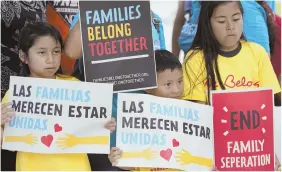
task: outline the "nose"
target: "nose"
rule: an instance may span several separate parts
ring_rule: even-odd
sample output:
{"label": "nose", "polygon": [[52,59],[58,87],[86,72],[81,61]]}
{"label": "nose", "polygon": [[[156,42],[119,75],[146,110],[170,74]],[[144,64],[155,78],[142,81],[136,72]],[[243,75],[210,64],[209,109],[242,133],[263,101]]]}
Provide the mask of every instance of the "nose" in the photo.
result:
{"label": "nose", "polygon": [[228,20],[227,25],[227,29],[228,31],[233,30],[234,30],[234,22],[232,20]]}
{"label": "nose", "polygon": [[53,53],[48,53],[47,57],[46,58],[46,63],[48,64],[52,64],[54,62],[54,58],[52,54]]}
{"label": "nose", "polygon": [[181,89],[179,85],[177,84],[175,84],[172,89],[172,93],[177,96],[179,96],[181,92]]}

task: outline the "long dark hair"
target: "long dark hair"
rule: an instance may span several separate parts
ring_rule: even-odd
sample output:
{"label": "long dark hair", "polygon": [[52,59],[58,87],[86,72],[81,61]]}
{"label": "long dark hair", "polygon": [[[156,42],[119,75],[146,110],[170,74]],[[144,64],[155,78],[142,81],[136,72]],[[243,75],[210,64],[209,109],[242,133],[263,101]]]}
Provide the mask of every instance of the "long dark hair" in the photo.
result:
{"label": "long dark hair", "polygon": [[264,10],[266,14],[267,18],[267,23],[269,39],[270,51],[271,56],[273,54],[274,46],[276,38],[276,29],[274,19],[274,15],[271,9],[267,3],[263,0],[258,0],[260,1],[256,1]]}
{"label": "long dark hair", "polygon": [[[22,50],[26,57],[27,59],[28,57],[28,53],[29,49],[33,46],[35,41],[40,37],[45,36],[49,36],[53,37],[56,41],[60,43],[61,47],[62,50],[63,48],[63,41],[60,32],[53,26],[49,24],[42,22],[33,22],[35,23],[30,23],[24,27],[22,29],[20,33],[19,40],[19,50]],[[29,76],[30,74],[30,70],[28,64],[26,64],[21,61],[20,66],[21,64],[20,76]],[[61,66],[56,73],[57,74],[62,73]]]}
{"label": "long dark hair", "polygon": [[[189,51],[193,52],[185,59],[184,64],[187,73],[189,72],[193,73],[196,72],[200,72],[204,73],[204,71],[194,71],[187,69],[187,61],[193,56],[201,51],[203,52],[203,56],[205,63],[207,87],[208,87],[208,104],[210,100],[210,89],[215,90],[216,88],[216,82],[215,78],[217,78],[221,89],[225,89],[224,85],[221,79],[218,66],[218,53],[220,49],[220,45],[213,33],[210,21],[212,15],[215,8],[225,3],[236,2],[234,1],[201,1],[201,7],[197,31],[194,39]],[[192,91],[196,85],[200,83],[205,81],[192,81],[188,74],[187,75],[190,81],[190,91]],[[243,15],[243,9],[240,1],[237,1],[241,12]],[[245,39],[243,33],[242,34],[241,39]],[[199,74],[194,75],[199,77]]]}

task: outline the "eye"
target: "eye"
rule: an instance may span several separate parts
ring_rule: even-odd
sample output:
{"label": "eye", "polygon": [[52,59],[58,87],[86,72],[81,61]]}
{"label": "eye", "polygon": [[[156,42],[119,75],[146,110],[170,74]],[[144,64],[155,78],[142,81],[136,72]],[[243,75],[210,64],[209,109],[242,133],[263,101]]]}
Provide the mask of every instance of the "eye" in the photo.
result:
{"label": "eye", "polygon": [[61,50],[56,50],[55,49],[54,54],[60,54],[61,52]]}
{"label": "eye", "polygon": [[39,53],[38,51],[38,54],[43,55],[46,53],[44,51],[40,51]]}
{"label": "eye", "polygon": [[166,83],[165,86],[169,87],[171,84],[172,83]]}
{"label": "eye", "polygon": [[222,24],[226,22],[224,21],[218,21],[218,23]]}
{"label": "eye", "polygon": [[232,20],[234,21],[239,21],[241,19],[239,18],[235,19]]}
{"label": "eye", "polygon": [[183,83],[183,80],[182,79],[178,81],[179,84]]}

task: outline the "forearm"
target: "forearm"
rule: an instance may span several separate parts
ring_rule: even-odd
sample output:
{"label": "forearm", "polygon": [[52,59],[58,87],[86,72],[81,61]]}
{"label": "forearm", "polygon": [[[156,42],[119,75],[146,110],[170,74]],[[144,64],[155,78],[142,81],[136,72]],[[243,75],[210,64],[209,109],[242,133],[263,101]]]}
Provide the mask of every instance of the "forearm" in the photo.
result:
{"label": "forearm", "polygon": [[203,166],[210,167],[212,167],[212,159],[202,157],[194,156],[193,159],[193,163],[196,164]]}
{"label": "forearm", "polygon": [[109,137],[107,136],[93,136],[89,137],[85,137],[79,138],[79,143],[82,144],[99,144],[104,145],[109,143]]}
{"label": "forearm", "polygon": [[79,20],[71,31],[70,31],[68,36],[65,42],[64,49],[64,51],[65,55],[71,58],[76,59],[80,58],[82,55],[82,48],[81,33],[80,28],[80,24]]}
{"label": "forearm", "polygon": [[172,52],[175,56],[179,56],[180,48],[178,42],[179,37],[181,32],[181,30],[185,22],[184,13],[184,1],[179,1],[179,4],[177,13],[174,23],[172,39]]}
{"label": "forearm", "polygon": [[142,152],[123,152],[121,159],[122,158],[141,158],[142,156]]}

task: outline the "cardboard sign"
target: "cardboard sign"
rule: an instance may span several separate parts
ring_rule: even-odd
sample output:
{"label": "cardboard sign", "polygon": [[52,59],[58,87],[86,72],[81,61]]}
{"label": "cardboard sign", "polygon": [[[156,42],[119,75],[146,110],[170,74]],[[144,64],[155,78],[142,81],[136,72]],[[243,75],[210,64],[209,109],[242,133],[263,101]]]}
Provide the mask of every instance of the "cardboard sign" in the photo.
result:
{"label": "cardboard sign", "polygon": [[124,94],[118,94],[117,129],[117,145],[123,152],[123,156],[119,161],[118,166],[125,167],[151,167],[150,172],[155,168],[164,168],[190,170],[208,170],[212,168],[213,150],[213,146],[212,107],[182,100],[164,98],[141,94]]}
{"label": "cardboard sign", "polygon": [[247,91],[216,91],[212,92],[211,97],[212,106],[214,107],[214,141],[215,161],[215,165],[219,170],[228,171],[274,171],[274,147],[273,114],[273,93],[272,89],[252,89]]}
{"label": "cardboard sign", "polygon": [[111,118],[112,96],[112,84],[100,84],[48,79],[42,79],[26,77],[11,77],[10,81],[9,102],[13,102],[13,107],[16,113],[11,122],[7,124],[4,130],[3,143],[2,149],[28,152],[39,153],[94,153],[105,154],[109,153],[110,135],[110,131],[104,128],[104,123]]}
{"label": "cardboard sign", "polygon": [[114,91],[137,90],[156,87],[156,74],[152,34],[150,2],[146,1],[80,1],[79,3],[81,22],[81,27],[83,47],[83,52],[85,76],[86,82],[105,83],[114,83]]}

